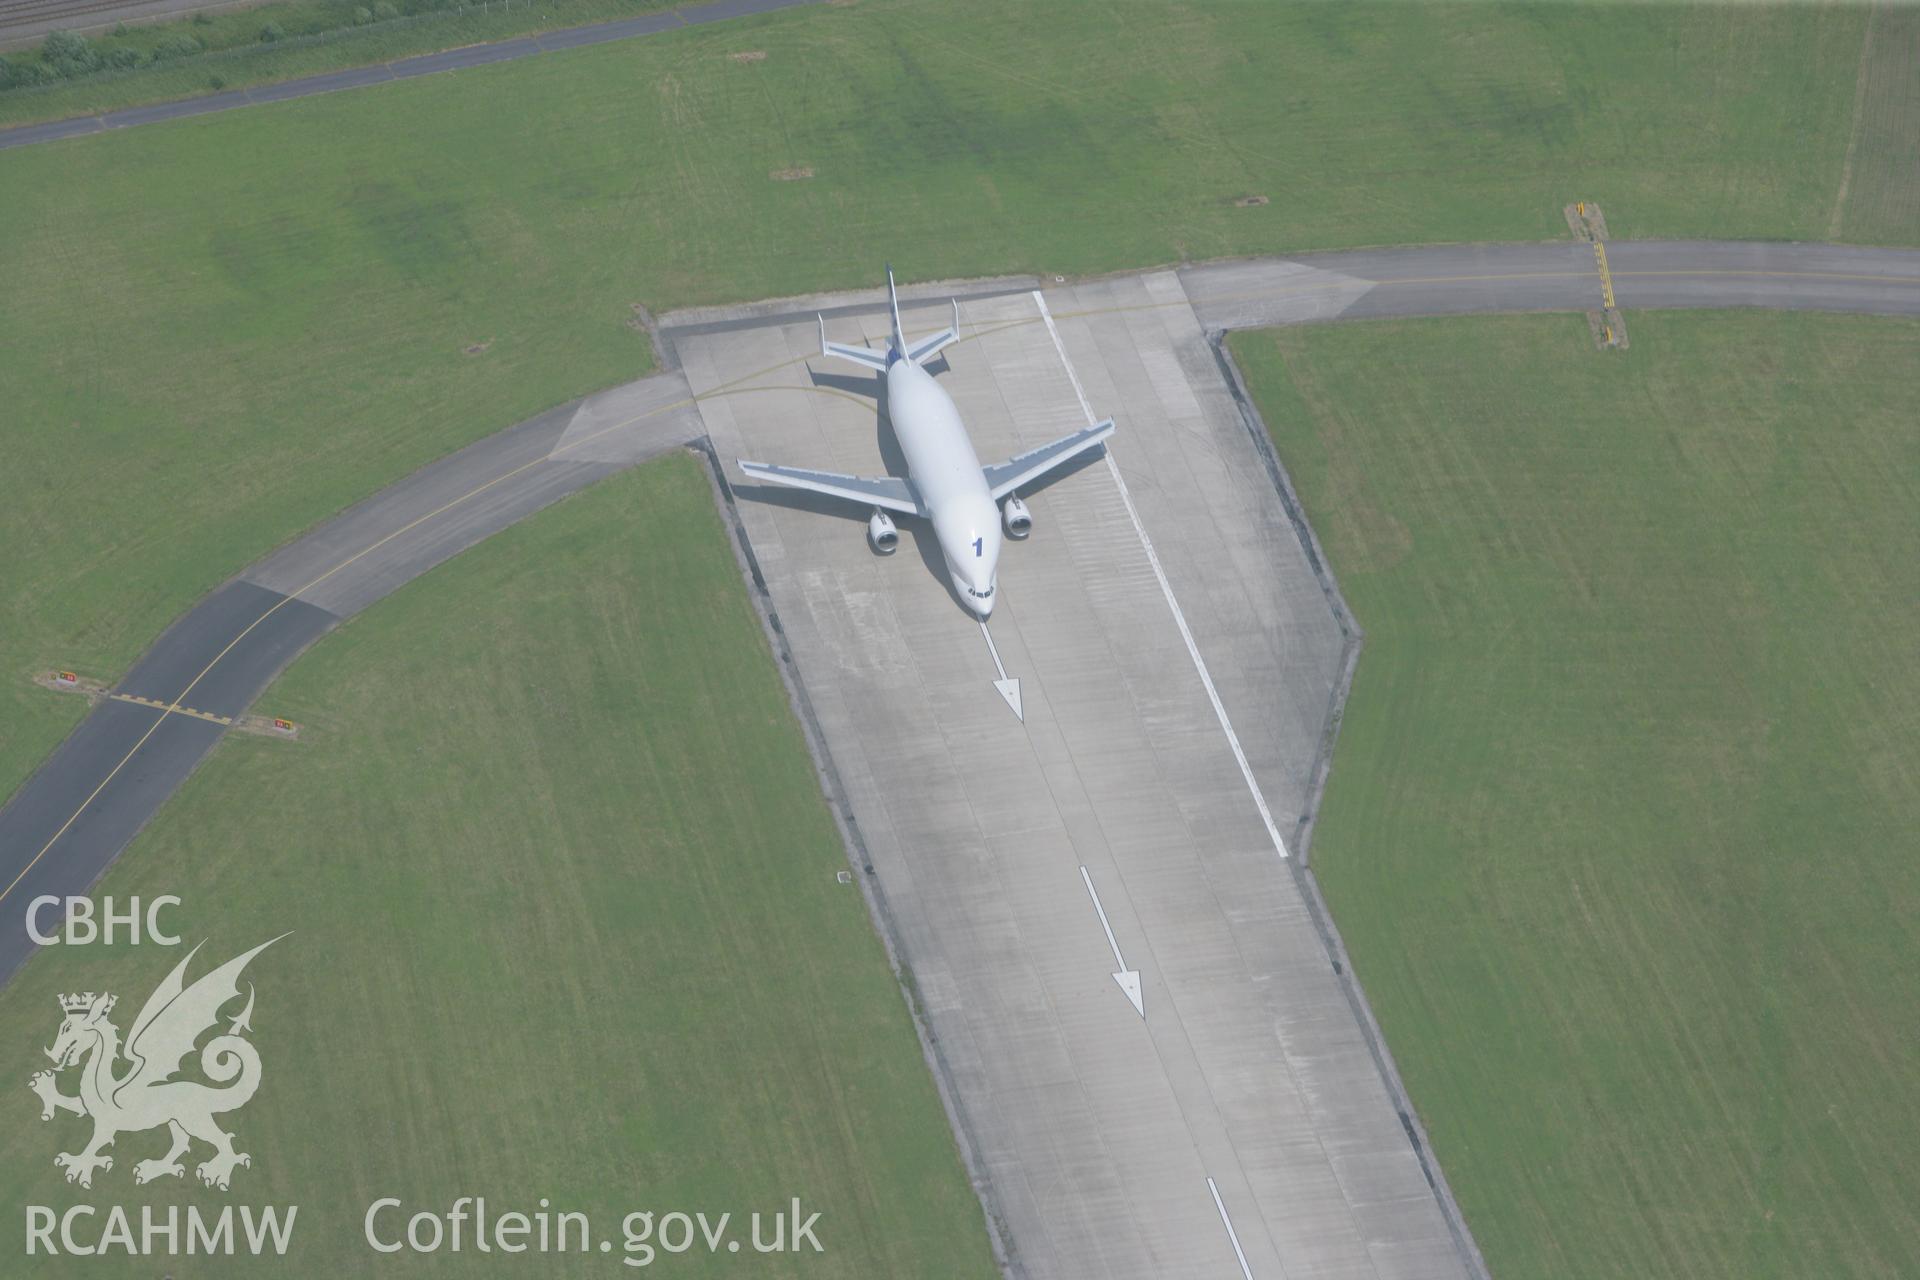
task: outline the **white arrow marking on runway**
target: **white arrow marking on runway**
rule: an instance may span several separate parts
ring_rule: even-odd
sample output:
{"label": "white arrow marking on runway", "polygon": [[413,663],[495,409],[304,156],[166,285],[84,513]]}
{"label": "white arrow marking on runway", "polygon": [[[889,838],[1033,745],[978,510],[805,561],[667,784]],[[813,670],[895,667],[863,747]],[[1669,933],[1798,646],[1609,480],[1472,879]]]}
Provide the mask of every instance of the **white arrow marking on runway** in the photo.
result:
{"label": "white arrow marking on runway", "polygon": [[1227,1232],[1245,1280],[1253,1280],[1253,1276],[1249,1265],[1214,1180],[1209,1175],[1207,1183],[1217,1209]]}
{"label": "white arrow marking on runway", "polygon": [[1128,969],[1103,907],[1094,888],[1088,869],[1082,864],[1080,871],[1114,956],[1118,971],[1111,974],[1140,1016],[1145,1018],[1139,971]]}
{"label": "white arrow marking on runway", "polygon": [[993,682],[996,689],[1006,701],[1017,718],[1024,724],[1024,718],[1020,682],[1017,678],[1008,678],[986,622],[982,619],[980,627],[999,677]]}

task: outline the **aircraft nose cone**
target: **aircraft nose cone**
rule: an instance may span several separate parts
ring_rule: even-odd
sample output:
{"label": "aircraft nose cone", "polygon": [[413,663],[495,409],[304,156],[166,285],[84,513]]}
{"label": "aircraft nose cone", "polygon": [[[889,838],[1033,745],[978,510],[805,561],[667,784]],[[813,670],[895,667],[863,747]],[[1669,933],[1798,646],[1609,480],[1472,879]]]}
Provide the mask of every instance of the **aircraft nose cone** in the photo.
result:
{"label": "aircraft nose cone", "polygon": [[975,587],[964,575],[956,573],[953,577],[953,584],[957,595],[966,608],[983,621],[990,616],[997,597],[994,586],[991,582],[984,588]]}

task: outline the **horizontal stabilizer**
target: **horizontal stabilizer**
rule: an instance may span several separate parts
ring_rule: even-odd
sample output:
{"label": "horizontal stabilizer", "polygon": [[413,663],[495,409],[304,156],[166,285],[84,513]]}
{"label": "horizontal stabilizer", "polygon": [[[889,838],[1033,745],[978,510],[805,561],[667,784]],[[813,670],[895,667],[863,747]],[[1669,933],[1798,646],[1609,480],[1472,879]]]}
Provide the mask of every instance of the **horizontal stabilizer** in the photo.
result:
{"label": "horizontal stabilizer", "polygon": [[946,347],[958,341],[959,315],[957,298],[953,303],[953,326],[919,340],[905,351],[906,358],[917,365],[922,365]]}
{"label": "horizontal stabilizer", "polygon": [[831,342],[827,339],[823,316],[818,317],[821,349],[822,354],[836,356],[884,373],[888,365],[888,353],[874,351],[865,347]]}
{"label": "horizontal stabilizer", "polygon": [[864,477],[739,460],[737,464],[744,475],[778,484],[842,498],[869,507],[878,507],[910,515],[922,515],[922,509],[910,486],[904,480],[894,477]]}
{"label": "horizontal stabilizer", "polygon": [[[883,352],[864,347],[833,342],[827,338],[823,316],[818,316],[820,346],[822,354],[836,356],[884,373],[889,366],[894,350]],[[902,345],[905,340],[896,338],[896,349],[910,362],[921,365],[948,346],[958,341],[959,315],[958,301],[953,301],[953,326],[918,340],[910,346]],[[898,325],[897,302],[894,311],[894,323]]]}
{"label": "horizontal stabilizer", "polygon": [[1031,450],[1002,463],[984,468],[983,472],[995,501],[1041,477],[1075,457],[1098,445],[1114,433],[1115,426],[1111,418],[1096,425]]}

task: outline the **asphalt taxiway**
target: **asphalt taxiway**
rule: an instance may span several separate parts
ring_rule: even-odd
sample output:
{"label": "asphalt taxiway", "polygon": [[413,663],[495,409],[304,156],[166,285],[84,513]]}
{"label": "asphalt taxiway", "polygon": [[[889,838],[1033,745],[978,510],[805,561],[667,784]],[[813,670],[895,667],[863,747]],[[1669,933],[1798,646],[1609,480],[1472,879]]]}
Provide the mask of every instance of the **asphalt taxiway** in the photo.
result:
{"label": "asphalt taxiway", "polygon": [[[1033,496],[1036,536],[1008,551],[990,650],[908,534],[891,561],[869,555],[857,513],[741,490],[735,507],[863,873],[916,986],[940,1078],[1013,1269],[1022,1275],[1463,1275],[1480,1266],[1392,1073],[1290,845],[1311,811],[1317,754],[1350,639],[1208,336],[1221,328],[1372,316],[1598,308],[1607,263],[1620,307],[1763,305],[1920,316],[1920,252],[1818,245],[1571,243],[1371,251],[1213,264],[1047,288],[1012,280],[976,289],[962,304],[965,337],[941,372],[988,460],[1112,415],[1120,424],[1110,452]],[[160,705],[104,700],[0,812],[0,976],[29,955],[23,907],[34,894],[83,893],[273,675],[325,630],[450,555],[585,484],[678,444],[710,436],[717,451],[869,473],[890,464],[877,407],[853,378],[808,370],[817,304],[843,341],[880,332],[878,294],[673,317],[664,335],[681,368],[555,409],[430,466],[244,572],[189,611],[115,689]],[[999,662],[1022,682],[1024,723],[991,686]],[[1138,972],[1142,1013],[1114,973]]]}
{"label": "asphalt taxiway", "polygon": [[474,543],[594,481],[700,434],[685,382],[676,374],[664,374],[558,407],[436,462],[277,551],[209,595],[167,630],[0,812],[0,983],[10,978],[36,949],[26,929],[26,905],[40,895],[64,897],[84,893],[253,700],[305,647],[342,620]]}

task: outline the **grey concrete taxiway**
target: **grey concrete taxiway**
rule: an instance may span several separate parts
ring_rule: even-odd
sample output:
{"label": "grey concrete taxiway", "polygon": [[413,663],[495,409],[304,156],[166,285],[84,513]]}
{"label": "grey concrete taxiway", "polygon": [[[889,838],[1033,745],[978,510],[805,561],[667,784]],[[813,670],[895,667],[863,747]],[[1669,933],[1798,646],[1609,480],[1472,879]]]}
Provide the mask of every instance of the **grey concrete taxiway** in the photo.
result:
{"label": "grey concrete taxiway", "polygon": [[[897,556],[876,558],[864,540],[865,511],[732,478],[743,527],[865,873],[917,994],[955,1120],[1015,1274],[1031,1276],[1461,1276],[1484,1270],[1312,890],[1287,844],[1311,817],[1315,772],[1352,638],[1208,337],[1226,328],[1376,316],[1600,308],[1603,250],[1572,243],[1360,252],[1210,265],[969,300],[942,376],[987,463],[1110,415],[1121,424],[1105,459],[1030,495],[1038,532],[1004,553],[990,644],[960,609],[930,537],[911,525]],[[818,358],[814,316],[760,312],[669,331],[717,453],[869,474],[899,470],[874,381]],[[1793,305],[1906,315],[1920,309],[1920,254],[1803,246],[1614,245],[1609,274],[1621,306]],[[883,345],[885,318],[871,306],[831,313],[837,339]],[[1023,721],[993,685],[1002,672],[1021,681]],[[1113,975],[1138,970],[1142,1014]],[[908,311],[910,328],[945,323],[925,309]]]}
{"label": "grey concrete taxiway", "polygon": [[[1196,266],[1045,290],[1015,280],[963,291],[965,340],[941,369],[987,462],[1109,414],[1120,423],[1110,452],[1032,496],[1038,532],[1006,553],[991,652],[911,524],[897,557],[870,556],[859,511],[739,486],[736,507],[862,867],[917,988],[940,1075],[1014,1272],[1027,1276],[1452,1276],[1479,1267],[1358,995],[1333,960],[1339,947],[1288,847],[1313,801],[1313,765],[1345,643],[1337,615],[1205,335],[1228,327],[1374,316],[1597,308],[1602,285],[1594,246],[1572,243],[1368,251]],[[897,464],[865,375],[812,361],[816,305],[843,340],[879,337],[880,299],[870,294],[677,317],[662,337],[682,369],[565,405],[437,462],[268,557],[188,611],[0,812],[0,977],[31,954],[23,909],[34,895],[85,892],[274,675],[329,627],[467,546],[600,477],[704,434],[720,452],[871,473]],[[1920,252],[1800,245],[1611,243],[1605,249],[1621,307],[1779,305],[1920,316]],[[1024,724],[993,689],[997,661],[1022,682]],[[1143,1017],[1111,974],[1139,971]],[[910,327],[935,328],[940,302],[910,308]]]}
{"label": "grey concrete taxiway", "polygon": [[[941,381],[956,399],[984,462],[1007,457],[1110,414],[1122,423],[1109,457],[1029,497],[1039,531],[1003,555],[991,635],[1007,674],[1022,681],[1023,723],[996,690],[994,653],[953,597],[929,537],[910,527],[900,555],[876,558],[864,539],[865,512],[737,485],[738,509],[948,1075],[1018,1275],[1108,1277],[1237,1276],[1240,1260],[1259,1276],[1463,1276],[1469,1269],[1285,856],[1285,836],[1297,827],[1341,665],[1344,637],[1174,271],[968,303]],[[701,412],[717,452],[869,474],[887,468],[888,441],[876,405],[846,381],[815,394],[817,332],[808,318],[675,341],[695,394],[787,360],[757,384],[786,390],[703,399]],[[1143,1017],[1116,983],[1117,951],[1141,977]],[[837,323],[841,341],[880,341],[879,316]]]}

